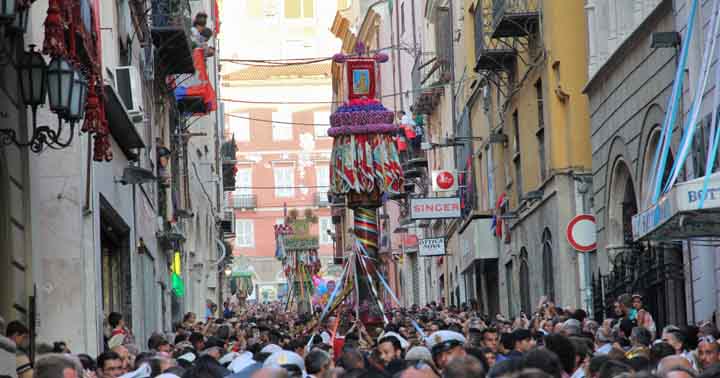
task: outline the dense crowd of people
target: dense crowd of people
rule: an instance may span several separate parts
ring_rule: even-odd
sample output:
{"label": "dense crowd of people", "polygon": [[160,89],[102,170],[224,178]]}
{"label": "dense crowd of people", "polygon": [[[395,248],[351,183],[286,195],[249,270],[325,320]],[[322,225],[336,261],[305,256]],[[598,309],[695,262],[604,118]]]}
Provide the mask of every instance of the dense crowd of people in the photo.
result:
{"label": "dense crowd of people", "polygon": [[[216,319],[210,313],[202,321],[189,312],[170,334],[154,334],[142,346],[137,342],[119,314],[111,313],[107,320],[106,350],[95,358],[69,349],[64,343],[36,346],[34,363],[26,355],[29,338],[28,328],[18,322],[7,323],[5,336],[0,340],[0,375],[15,378],[254,378],[277,377],[350,378],[378,377],[425,378],[447,377],[514,378],[720,378],[720,359],[717,327],[709,322],[694,326],[667,326],[658,330],[651,314],[643,308],[642,297],[625,294],[615,302],[615,317],[597,321],[589,319],[583,310],[563,309],[544,299],[532,315],[521,314],[513,319],[481,315],[464,306],[460,308],[432,304],[422,307],[392,309],[386,312],[387,323],[367,324],[357,321],[353,309],[342,307],[318,324],[315,316],[284,311],[282,304],[248,305],[241,308],[226,304]],[[13,369],[7,369],[9,350],[13,353]]]}

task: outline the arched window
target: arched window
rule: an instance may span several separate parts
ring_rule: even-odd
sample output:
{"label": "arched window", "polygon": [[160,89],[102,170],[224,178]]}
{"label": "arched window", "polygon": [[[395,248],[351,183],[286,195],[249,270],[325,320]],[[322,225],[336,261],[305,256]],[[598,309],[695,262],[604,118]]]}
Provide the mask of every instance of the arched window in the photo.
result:
{"label": "arched window", "polygon": [[542,250],[543,272],[543,281],[544,295],[546,295],[549,300],[554,301],[555,290],[552,249],[552,236],[549,229],[546,228],[543,233],[542,240]]}
{"label": "arched window", "polygon": [[528,256],[527,251],[523,246],[520,253],[520,267],[519,271],[520,277],[520,290],[521,308],[524,313],[529,314],[531,309],[530,298],[530,288],[529,277]]}

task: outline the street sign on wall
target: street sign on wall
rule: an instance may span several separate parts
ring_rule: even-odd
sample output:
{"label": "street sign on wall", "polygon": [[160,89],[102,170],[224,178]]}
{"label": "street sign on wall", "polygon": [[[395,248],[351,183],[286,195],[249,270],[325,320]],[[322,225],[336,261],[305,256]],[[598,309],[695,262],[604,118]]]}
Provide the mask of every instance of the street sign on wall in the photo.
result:
{"label": "street sign on wall", "polygon": [[426,257],[441,256],[445,255],[445,237],[439,238],[433,238],[421,239],[419,242],[419,257]]}
{"label": "street sign on wall", "polygon": [[572,247],[579,252],[591,252],[597,248],[597,234],[595,217],[588,214],[582,214],[573,218],[568,225],[566,231],[567,240]]}
{"label": "street sign on wall", "polygon": [[461,212],[460,199],[456,197],[437,197],[435,198],[412,198],[410,204],[410,215],[411,219],[436,219],[461,218]]}
{"label": "street sign on wall", "polygon": [[432,185],[433,191],[440,192],[454,191],[457,190],[458,181],[457,174],[455,170],[433,170],[432,173]]}

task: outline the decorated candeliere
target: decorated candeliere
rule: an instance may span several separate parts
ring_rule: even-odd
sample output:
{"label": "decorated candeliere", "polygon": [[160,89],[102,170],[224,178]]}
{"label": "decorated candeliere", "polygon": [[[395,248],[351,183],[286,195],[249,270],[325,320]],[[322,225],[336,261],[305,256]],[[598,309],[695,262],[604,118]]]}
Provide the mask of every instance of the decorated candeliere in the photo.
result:
{"label": "decorated candeliere", "polygon": [[356,237],[372,257],[377,253],[378,239],[378,225],[376,209],[382,204],[383,194],[393,194],[401,192],[403,183],[403,173],[397,150],[392,138],[399,128],[394,122],[394,113],[384,107],[377,97],[376,81],[379,75],[378,64],[387,61],[388,57],[384,54],[366,55],[363,44],[359,43],[355,55],[336,54],[333,58],[334,63],[344,64],[347,74],[347,100],[331,115],[328,135],[334,138],[332,154],[333,166],[330,171],[331,194],[346,196],[350,208],[354,210],[354,221]]}
{"label": "decorated candeliere", "polygon": [[[385,194],[396,194],[402,192],[403,182],[403,173],[398,153],[393,139],[399,128],[394,122],[394,112],[385,108],[379,100],[377,93],[379,73],[378,64],[386,62],[389,58],[384,54],[369,55],[362,44],[358,43],[355,55],[336,54],[333,58],[334,62],[345,66],[347,78],[344,91],[347,95],[346,101],[330,117],[331,126],[328,133],[334,140],[331,160],[333,164],[330,171],[330,190],[334,196],[344,196],[354,215],[354,232],[359,252],[370,259],[361,265],[366,268],[364,274],[358,274],[361,261],[354,261],[352,265],[357,281],[356,309],[364,309],[363,314],[359,314],[365,322],[371,318],[369,304],[375,301],[371,292],[375,290],[370,276],[375,273],[374,261],[377,261],[378,241],[378,224],[377,209],[382,203]],[[381,304],[378,309],[382,310]]]}
{"label": "decorated candeliere", "polygon": [[287,307],[293,307],[300,313],[313,312],[312,300],[316,287],[312,278],[320,271],[321,264],[318,257],[319,237],[311,233],[311,225],[316,224],[318,220],[311,210],[307,209],[303,218],[299,218],[297,210],[291,210],[285,219],[285,223],[274,226],[276,241],[276,257],[282,262],[285,275],[289,285]]}

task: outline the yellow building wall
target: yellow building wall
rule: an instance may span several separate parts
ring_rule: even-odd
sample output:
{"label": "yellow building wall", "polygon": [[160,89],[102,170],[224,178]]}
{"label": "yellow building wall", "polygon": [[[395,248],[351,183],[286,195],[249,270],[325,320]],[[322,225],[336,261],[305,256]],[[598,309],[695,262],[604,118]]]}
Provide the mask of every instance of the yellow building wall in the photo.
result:
{"label": "yellow building wall", "polygon": [[[518,132],[519,138],[523,194],[541,187],[541,163],[537,133],[539,129],[538,99],[535,84],[542,80],[544,108],[545,178],[549,179],[553,173],[572,170],[587,171],[591,170],[591,151],[589,129],[588,99],[582,93],[582,89],[587,80],[587,59],[586,24],[582,2],[565,2],[543,1],[541,19],[542,29],[538,35],[545,50],[545,58],[538,62],[530,57],[527,51],[523,51],[518,59],[514,80],[516,85],[521,84],[513,94],[502,121],[496,115],[506,98],[497,94],[497,89],[493,83],[490,89],[493,99],[489,121],[492,128],[502,125],[503,132],[508,136],[507,149],[498,144],[494,145],[495,181],[496,197],[505,192],[509,196],[511,209],[521,202],[517,195],[517,178],[515,173],[514,158],[517,152],[514,148],[515,133],[512,114],[517,110],[519,122]],[[473,18],[467,7],[465,31],[474,36]],[[524,63],[531,63],[536,61],[536,66],[531,68]],[[483,125],[472,124],[474,130]],[[485,1],[484,6],[492,5],[490,1]],[[483,107],[475,107],[479,112]]]}
{"label": "yellow building wall", "polygon": [[[547,96],[548,114],[553,127],[552,152],[551,157],[552,168],[556,170],[591,170],[591,153],[588,100],[581,90],[587,81],[588,54],[587,39],[587,24],[583,3],[576,1],[543,1],[543,30],[546,48],[549,56],[546,68],[546,76],[549,77],[553,95]],[[565,102],[561,102],[561,97],[556,93],[558,89],[569,96]]]}

